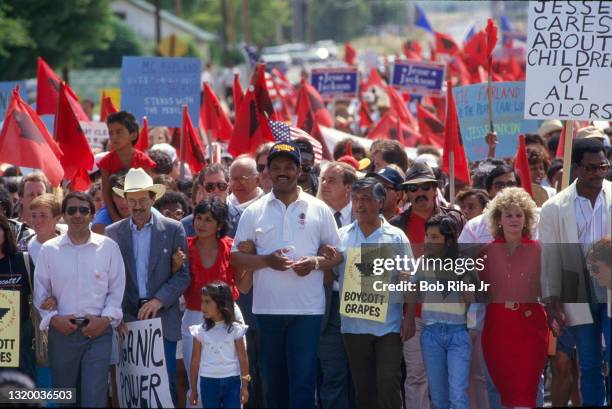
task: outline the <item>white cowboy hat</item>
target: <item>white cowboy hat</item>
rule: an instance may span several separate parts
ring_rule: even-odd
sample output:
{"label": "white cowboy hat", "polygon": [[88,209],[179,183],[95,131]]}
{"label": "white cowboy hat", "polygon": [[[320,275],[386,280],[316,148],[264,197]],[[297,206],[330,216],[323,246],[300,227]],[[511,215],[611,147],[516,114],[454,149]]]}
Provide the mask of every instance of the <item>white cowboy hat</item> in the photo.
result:
{"label": "white cowboy hat", "polygon": [[152,178],[141,168],[131,168],[128,172],[125,178],[124,189],[113,187],[114,192],[121,197],[124,197],[125,193],[147,191],[154,192],[155,196],[154,200],[156,201],[164,195],[166,190],[165,186],[161,184],[154,184]]}

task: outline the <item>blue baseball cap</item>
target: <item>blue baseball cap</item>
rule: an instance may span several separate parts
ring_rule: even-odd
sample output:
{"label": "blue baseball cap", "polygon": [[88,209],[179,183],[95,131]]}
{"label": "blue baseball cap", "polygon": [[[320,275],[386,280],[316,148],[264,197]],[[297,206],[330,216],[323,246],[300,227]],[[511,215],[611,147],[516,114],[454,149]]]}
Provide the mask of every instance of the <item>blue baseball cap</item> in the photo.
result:
{"label": "blue baseball cap", "polygon": [[301,166],[301,156],[299,147],[295,144],[290,142],[278,142],[272,146],[269,152],[267,160],[268,164],[275,158],[281,156],[285,156],[290,158],[295,161],[298,166]]}
{"label": "blue baseball cap", "polygon": [[366,174],[366,177],[373,177],[383,181],[392,185],[395,187],[399,186],[404,180],[400,174],[394,169],[389,167],[385,167],[377,172],[370,172]]}

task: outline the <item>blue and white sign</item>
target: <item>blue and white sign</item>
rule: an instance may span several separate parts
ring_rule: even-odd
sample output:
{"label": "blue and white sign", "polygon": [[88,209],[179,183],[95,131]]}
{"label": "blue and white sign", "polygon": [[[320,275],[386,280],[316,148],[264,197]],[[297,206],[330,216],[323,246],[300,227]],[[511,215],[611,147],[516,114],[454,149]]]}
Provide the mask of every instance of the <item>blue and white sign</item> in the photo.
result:
{"label": "blue and white sign", "polygon": [[[517,150],[519,134],[535,133],[539,126],[539,121],[523,119],[525,91],[525,82],[493,82],[492,96],[493,106],[493,124],[498,137],[498,144],[496,148],[496,157],[501,158],[514,156]],[[453,94],[456,102],[457,112],[462,138],[469,161],[483,160],[488,156],[488,146],[485,141],[485,137],[489,130],[488,114],[487,83],[482,83],[453,88]]]}
{"label": "blue and white sign", "polygon": [[350,99],[357,97],[358,87],[358,72],[356,68],[344,68],[324,68],[312,69],[310,81],[313,87],[315,87],[321,96],[326,100],[344,98]]}
{"label": "blue and white sign", "polygon": [[182,106],[187,103],[191,117],[194,122],[198,117],[200,105],[200,85],[201,62],[196,58],[131,57],[123,57],[121,73],[121,109],[131,112],[140,120],[144,116],[148,117],[149,125],[156,126],[181,127],[182,118]]}
{"label": "blue and white sign", "polygon": [[391,80],[391,85],[412,95],[421,95],[444,96],[443,89],[446,66],[443,64],[431,62],[411,60],[399,60],[394,63]]}
{"label": "blue and white sign", "polygon": [[27,98],[26,85],[25,81],[12,81],[10,82],[0,82],[0,122],[3,121],[11,98],[13,89],[19,84],[20,89],[19,93],[23,100],[27,103]]}

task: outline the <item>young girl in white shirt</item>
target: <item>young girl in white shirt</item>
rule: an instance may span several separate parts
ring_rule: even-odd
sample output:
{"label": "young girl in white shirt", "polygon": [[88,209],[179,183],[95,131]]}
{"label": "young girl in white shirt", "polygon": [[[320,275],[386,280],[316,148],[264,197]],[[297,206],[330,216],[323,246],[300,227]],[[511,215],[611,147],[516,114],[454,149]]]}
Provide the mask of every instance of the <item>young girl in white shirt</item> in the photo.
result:
{"label": "young girl in white shirt", "polygon": [[204,315],[204,323],[188,327],[193,337],[193,350],[191,364],[191,385],[190,402],[196,406],[198,399],[198,392],[197,383],[199,378],[202,408],[239,408],[248,401],[249,366],[244,335],[249,327],[235,320],[233,292],[224,282],[214,282],[203,287],[201,291],[201,308]]}

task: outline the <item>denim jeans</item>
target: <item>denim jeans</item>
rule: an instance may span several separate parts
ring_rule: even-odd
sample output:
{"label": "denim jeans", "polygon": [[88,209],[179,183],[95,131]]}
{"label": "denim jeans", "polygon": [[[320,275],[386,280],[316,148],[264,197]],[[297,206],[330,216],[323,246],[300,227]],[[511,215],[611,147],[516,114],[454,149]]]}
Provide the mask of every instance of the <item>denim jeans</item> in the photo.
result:
{"label": "denim jeans", "polygon": [[[607,304],[591,304],[590,307],[593,320],[592,324],[579,325],[571,327],[576,340],[578,354],[579,358],[580,376],[580,387],[584,406],[600,406],[604,405],[606,392],[602,367],[603,361],[601,339],[603,333],[605,341],[605,358],[608,363],[610,362],[610,319],[607,314]],[[608,385],[608,393],[610,390],[610,385]]]}
{"label": "denim jeans", "polygon": [[220,378],[214,378],[200,377],[200,390],[202,395],[201,399],[202,403],[202,408],[241,408],[240,397],[241,381],[240,376],[230,376],[232,377]]}
{"label": "denim jeans", "polygon": [[274,408],[313,408],[314,404],[317,369],[317,358],[321,320],[321,315],[271,315],[263,314],[256,316],[261,337],[260,368],[264,391],[265,407]]}
{"label": "denim jeans", "polygon": [[169,341],[164,338],[164,352],[170,390],[170,393],[175,406],[177,402],[177,394],[175,378],[176,370],[176,359],[177,341]]}
{"label": "denim jeans", "polygon": [[426,370],[432,403],[436,409],[469,409],[468,391],[469,375],[471,361],[471,340],[466,325],[455,324],[434,323],[425,326],[421,335],[421,347]]}

